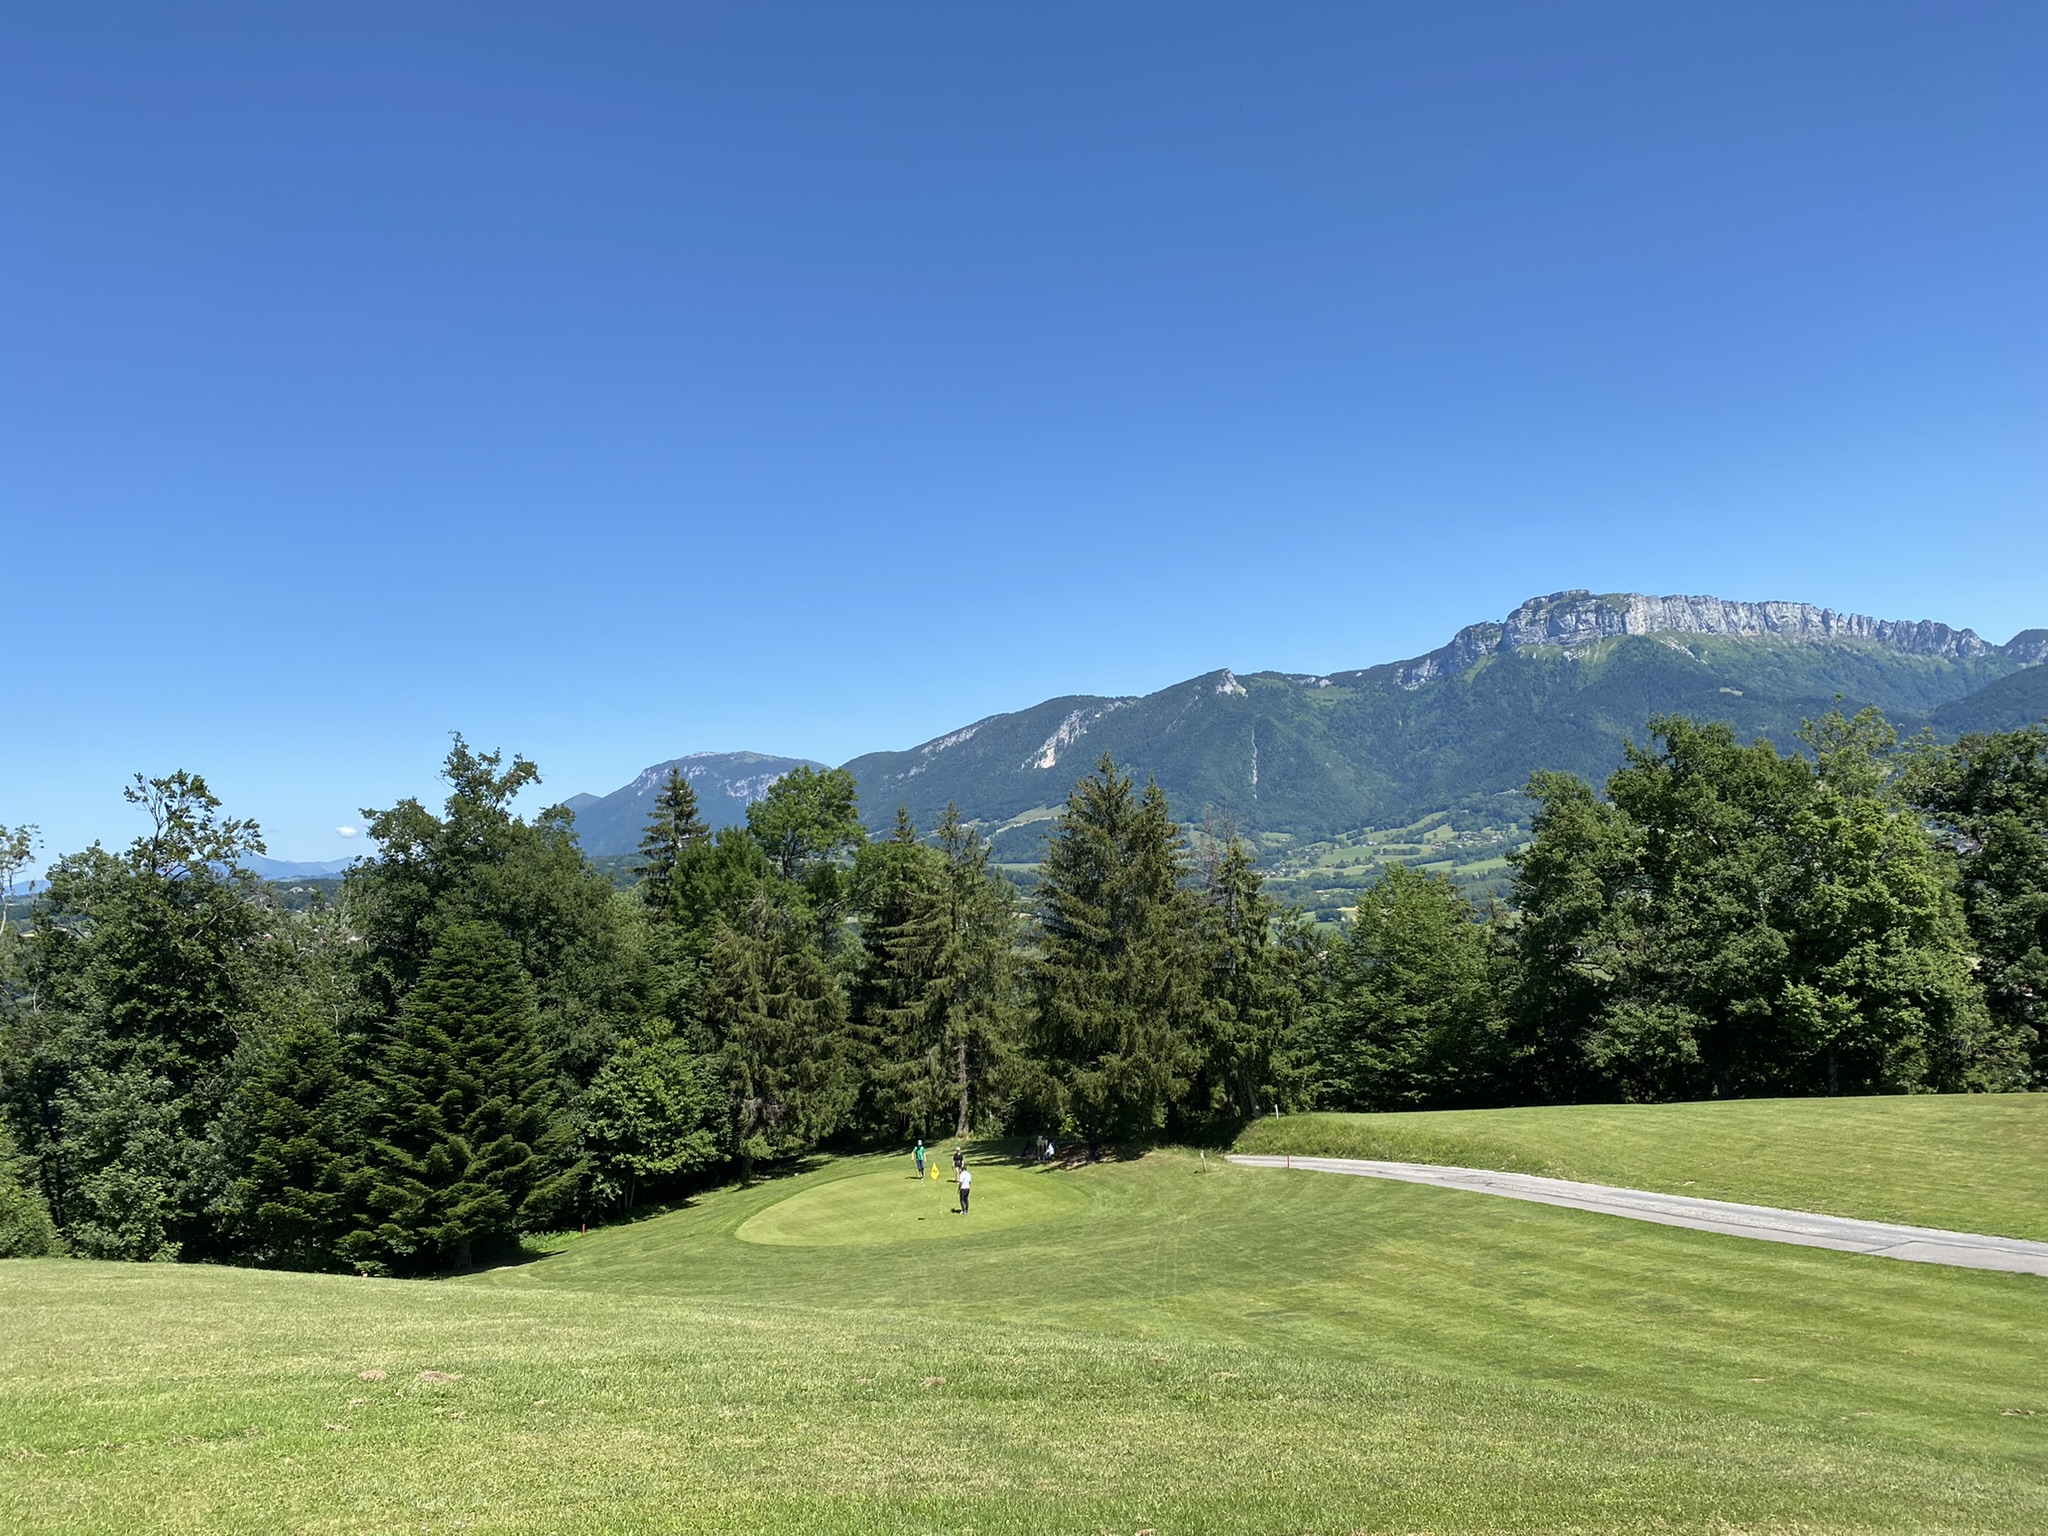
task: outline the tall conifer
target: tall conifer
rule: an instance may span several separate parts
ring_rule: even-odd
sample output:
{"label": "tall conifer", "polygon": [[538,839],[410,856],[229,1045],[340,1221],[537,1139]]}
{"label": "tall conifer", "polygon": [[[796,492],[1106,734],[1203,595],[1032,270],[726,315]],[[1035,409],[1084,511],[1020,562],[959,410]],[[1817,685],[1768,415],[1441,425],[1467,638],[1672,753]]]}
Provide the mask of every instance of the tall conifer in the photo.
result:
{"label": "tall conifer", "polygon": [[1184,1109],[1188,1115],[1223,1114],[1237,1118],[1256,1118],[1285,1098],[1296,1103],[1306,1090],[1308,1078],[1300,1036],[1305,1012],[1304,989],[1313,964],[1312,946],[1300,914],[1284,910],[1266,891],[1249,846],[1232,831],[1210,862],[1200,894],[1203,987],[1208,1004],[1204,1062]]}
{"label": "tall conifer", "polygon": [[755,1162],[807,1149],[838,1127],[851,1105],[854,1090],[845,1047],[846,1008],[840,984],[805,924],[762,890],[734,923],[719,923],[707,952],[703,1004],[704,1020],[718,1044],[727,1081],[735,1149],[742,1178],[750,1177]]}
{"label": "tall conifer", "polygon": [[521,1230],[521,1207],[541,1172],[534,1152],[547,1128],[554,1093],[538,1037],[534,993],[506,937],[488,924],[456,923],[443,934],[402,1008],[378,1073],[383,1109],[372,1203],[376,1223],[353,1234],[346,1246],[351,1258],[378,1258],[402,1268],[466,1267],[478,1247],[504,1246]]}
{"label": "tall conifer", "polygon": [[311,1015],[291,1020],[255,1048],[230,1097],[219,1133],[220,1150],[236,1173],[222,1202],[223,1226],[234,1249],[246,1259],[265,1266],[305,1270],[331,1269],[340,1266],[339,1245],[352,1226],[364,1171],[356,1154],[360,1129],[360,1088],[349,1076],[339,1035],[324,1019]]}
{"label": "tall conifer", "polygon": [[673,920],[679,907],[678,869],[692,850],[708,842],[711,832],[701,817],[693,786],[680,770],[672,767],[658,796],[639,845],[641,893],[651,915],[660,920]]}
{"label": "tall conifer", "polygon": [[935,829],[939,847],[896,862],[899,872],[870,912],[869,1010],[878,1027],[875,1093],[897,1128],[907,1133],[966,1135],[995,1108],[1015,1063],[1018,1008],[1014,921],[1009,887],[989,871],[989,848],[949,803]]}
{"label": "tall conifer", "polygon": [[1060,1087],[1062,1104],[1093,1151],[1108,1139],[1146,1136],[1164,1124],[1168,1109],[1182,1097],[1201,1061],[1204,1024],[1193,904],[1184,883],[1188,876],[1184,845],[1156,781],[1139,794],[1106,753],[1094,773],[1078,781],[1048,843],[1039,889],[1044,943],[1035,969],[1039,1046]]}

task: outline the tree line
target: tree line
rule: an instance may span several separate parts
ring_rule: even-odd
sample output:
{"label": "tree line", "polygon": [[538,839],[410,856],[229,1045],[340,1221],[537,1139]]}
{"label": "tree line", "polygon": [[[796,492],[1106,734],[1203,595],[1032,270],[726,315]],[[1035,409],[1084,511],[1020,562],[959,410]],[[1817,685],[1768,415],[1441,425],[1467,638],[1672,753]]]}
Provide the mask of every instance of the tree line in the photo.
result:
{"label": "tree line", "polygon": [[[2002,1090],[2048,1085],[2048,728],[1903,747],[1879,715],[1815,721],[1792,753],[1689,718],[1660,718],[1600,791],[1571,775],[1537,774],[1532,841],[1514,856],[1508,897],[1479,908],[1443,877],[1390,866],[1339,929],[1319,928],[1266,893],[1252,847],[1228,829],[1184,830],[1161,792],[1104,759],[1071,790],[1029,892],[992,865],[987,842],[957,812],[869,837],[847,772],[798,769],[714,835],[680,773],[658,793],[628,890],[584,861],[566,807],[515,814],[536,765],[453,742],[438,810],[411,798],[365,815],[379,856],[351,866],[334,900],[296,911],[244,867],[263,839],[188,772],[129,786],[150,827],[124,852],[95,847],[57,860],[28,910],[0,920],[0,1250],[402,1274],[456,1269],[514,1252],[522,1235],[571,1227],[829,1146],[1039,1131],[1087,1151],[1214,1134],[1278,1108],[1382,1109],[1789,1094]],[[1,879],[28,861],[27,829],[0,828]]]}

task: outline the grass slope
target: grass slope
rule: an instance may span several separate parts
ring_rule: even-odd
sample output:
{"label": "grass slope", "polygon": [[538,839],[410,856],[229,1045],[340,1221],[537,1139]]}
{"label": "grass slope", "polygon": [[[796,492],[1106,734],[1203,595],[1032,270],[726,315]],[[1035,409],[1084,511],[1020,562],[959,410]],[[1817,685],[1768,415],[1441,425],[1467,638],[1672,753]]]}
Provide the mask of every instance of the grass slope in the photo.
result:
{"label": "grass slope", "polygon": [[2014,1094],[1738,1101],[1657,1105],[1578,1105],[1498,1110],[1289,1116],[1255,1123],[1236,1142],[1238,1152],[1352,1157],[1507,1170],[1832,1214],[2048,1240],[2048,1095]]}
{"label": "grass slope", "polygon": [[[39,1260],[0,1263],[0,1306],[10,1341],[0,1393],[0,1527],[13,1531],[1135,1532],[1574,1531],[1999,1531],[2048,1528],[2048,1287],[2037,1280],[1759,1244],[1412,1186],[1288,1176],[1170,1153],[1082,1170],[982,1169],[970,1217],[909,1177],[907,1160],[854,1159],[579,1240],[530,1265],[441,1285]],[[874,1242],[870,1223],[934,1227],[909,1242]],[[1003,1226],[998,1211],[1029,1201],[1032,1219]]]}

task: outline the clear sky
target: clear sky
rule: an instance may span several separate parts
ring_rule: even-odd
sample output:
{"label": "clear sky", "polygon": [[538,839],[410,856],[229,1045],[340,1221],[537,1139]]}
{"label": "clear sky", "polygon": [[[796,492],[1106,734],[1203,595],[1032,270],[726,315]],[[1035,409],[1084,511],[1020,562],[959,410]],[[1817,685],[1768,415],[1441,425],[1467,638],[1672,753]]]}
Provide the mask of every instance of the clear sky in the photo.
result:
{"label": "clear sky", "polygon": [[7,580],[0,822],[39,821],[54,852],[136,830],[117,792],[130,772],[196,768],[289,859],[341,857],[360,807],[432,790],[449,729],[538,759],[550,796],[613,789],[646,764],[694,749],[752,748],[839,761],[1065,692],[1140,693],[1219,666],[1326,672],[1415,654],[1531,595],[1573,586],[1798,599],[2009,634],[2048,622],[2048,14],[2042,3],[1756,3],[873,3],[65,4],[12,7],[0,56],[0,568]]}

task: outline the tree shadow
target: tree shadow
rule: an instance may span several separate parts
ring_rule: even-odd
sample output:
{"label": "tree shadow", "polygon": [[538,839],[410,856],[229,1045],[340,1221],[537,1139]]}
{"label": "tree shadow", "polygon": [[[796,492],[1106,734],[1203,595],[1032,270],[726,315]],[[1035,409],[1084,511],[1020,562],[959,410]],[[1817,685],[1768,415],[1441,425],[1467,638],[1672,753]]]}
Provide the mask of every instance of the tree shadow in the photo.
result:
{"label": "tree shadow", "polygon": [[660,1199],[642,1201],[626,1211],[609,1212],[576,1230],[523,1234],[516,1249],[504,1250],[467,1268],[436,1272],[432,1278],[452,1278],[520,1267],[573,1250],[580,1243],[606,1230],[631,1227],[698,1206],[705,1195],[732,1188],[754,1188],[787,1180],[815,1171],[835,1160],[829,1154],[813,1151],[769,1164],[756,1165],[749,1180],[730,1179],[694,1187]]}

